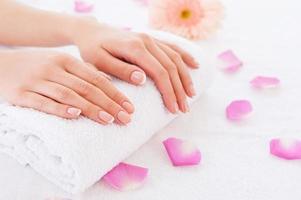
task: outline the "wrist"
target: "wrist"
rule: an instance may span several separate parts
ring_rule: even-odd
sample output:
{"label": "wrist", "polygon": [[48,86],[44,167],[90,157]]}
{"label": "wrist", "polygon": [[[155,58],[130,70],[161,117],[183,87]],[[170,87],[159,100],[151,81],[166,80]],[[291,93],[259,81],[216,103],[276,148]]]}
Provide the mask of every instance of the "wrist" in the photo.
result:
{"label": "wrist", "polygon": [[99,23],[98,22],[96,18],[92,17],[72,17],[72,18],[69,23],[69,28],[65,29],[65,34],[67,39],[70,44],[77,45],[85,36],[87,34],[95,32],[95,30],[98,30],[101,24]]}

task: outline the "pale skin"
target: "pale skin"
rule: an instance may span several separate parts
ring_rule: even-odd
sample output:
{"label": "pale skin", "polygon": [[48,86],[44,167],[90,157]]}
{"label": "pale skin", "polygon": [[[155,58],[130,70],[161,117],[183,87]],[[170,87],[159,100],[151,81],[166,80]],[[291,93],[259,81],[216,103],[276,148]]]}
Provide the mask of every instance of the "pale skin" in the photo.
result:
{"label": "pale skin", "polygon": [[53,51],[29,50],[0,50],[0,96],[14,105],[31,108],[68,119],[75,119],[82,115],[102,124],[106,125],[114,122],[125,125],[131,121],[131,116],[134,112],[134,106],[126,96],[115,88],[107,74],[117,77],[125,81],[138,86],[144,84],[146,76],[150,77],[155,83],[162,96],[165,105],[171,113],[184,112],[190,111],[186,100],[194,96],[195,92],[191,78],[188,72],[188,68],[198,68],[198,63],[186,52],[177,46],[157,40],[145,34],[120,30],[99,22],[93,18],[73,16],[59,13],[39,10],[17,3],[12,0],[0,0],[0,44],[11,46],[28,46],[51,47],[67,45],[76,45],[81,53],[82,61],[67,54]]}

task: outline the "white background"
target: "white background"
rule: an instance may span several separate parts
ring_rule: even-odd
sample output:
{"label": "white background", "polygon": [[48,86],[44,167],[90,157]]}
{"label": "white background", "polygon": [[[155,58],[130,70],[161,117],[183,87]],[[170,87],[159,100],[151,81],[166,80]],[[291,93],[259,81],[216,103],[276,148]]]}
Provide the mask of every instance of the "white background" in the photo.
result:
{"label": "white background", "polygon": [[[168,127],[155,136],[150,142],[129,158],[128,162],[135,163],[150,168],[150,175],[144,186],[139,190],[123,193],[114,191],[100,182],[84,194],[69,198],[87,200],[105,199],[110,200],[129,199],[133,200],[150,199],[154,200],[185,199],[196,200],[200,199],[213,200],[281,200],[285,199],[294,200],[301,200],[301,161],[285,161],[269,155],[268,143],[271,138],[278,137],[297,137],[301,139],[301,125],[300,121],[301,105],[301,82],[300,75],[301,38],[300,14],[301,5],[298,0],[223,0],[226,10],[226,17],[223,30],[217,36],[199,44],[205,46],[212,47],[212,53],[216,54],[228,48],[233,49],[241,58],[245,64],[244,68],[238,73],[234,75],[228,75],[215,68],[215,80],[207,95],[194,105],[190,114],[181,117]],[[15,161],[4,154],[0,154],[0,200],[42,200],[52,197],[68,197],[65,193],[29,168],[23,168]],[[95,0],[97,5],[94,14],[104,21],[122,26],[139,27],[145,27],[147,20],[145,8],[137,6],[131,0]],[[181,168],[172,168],[160,142],[168,136],[176,136],[193,141],[198,145],[203,154],[203,160],[201,165],[197,167]],[[249,99],[255,108],[252,116],[240,123],[230,123],[225,119],[224,110],[228,103],[235,99]],[[275,75],[282,80],[281,88],[265,91],[252,90],[248,82],[256,75]],[[72,1],[54,0],[32,1],[35,5],[63,11],[72,11]]]}

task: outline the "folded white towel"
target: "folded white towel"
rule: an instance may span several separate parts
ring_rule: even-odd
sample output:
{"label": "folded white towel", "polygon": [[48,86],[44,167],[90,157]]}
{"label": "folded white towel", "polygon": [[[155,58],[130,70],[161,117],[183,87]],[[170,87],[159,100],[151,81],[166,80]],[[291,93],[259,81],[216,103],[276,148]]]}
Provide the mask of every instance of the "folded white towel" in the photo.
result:
{"label": "folded white towel", "polygon": [[[133,86],[115,79],[114,84],[131,99],[137,109],[129,126],[122,126],[115,125],[103,126],[83,117],[78,120],[66,120],[29,109],[15,107],[5,103],[0,104],[0,150],[9,154],[14,157],[21,163],[25,165],[29,164],[35,170],[65,190],[72,193],[81,192],[99,180],[108,171],[136,150],[150,138],[155,133],[170,122],[175,116],[167,112],[162,102],[161,96],[152,82],[149,79],[144,86],[140,87]],[[191,73],[198,95],[190,103],[196,99],[204,90],[208,84],[210,77],[209,69],[211,65],[201,48],[181,38],[166,33],[158,32],[149,32],[155,37],[175,43],[190,52],[201,64],[200,70],[195,70]]]}

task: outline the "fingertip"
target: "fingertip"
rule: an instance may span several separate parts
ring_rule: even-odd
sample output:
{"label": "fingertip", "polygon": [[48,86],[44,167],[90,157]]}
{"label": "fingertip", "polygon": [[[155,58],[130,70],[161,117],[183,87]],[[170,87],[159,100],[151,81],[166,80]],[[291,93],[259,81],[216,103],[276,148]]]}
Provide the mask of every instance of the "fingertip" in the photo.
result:
{"label": "fingertip", "polygon": [[143,72],[139,70],[140,71],[135,71],[131,73],[130,78],[131,82],[136,85],[141,85],[145,84],[146,80],[146,74]]}
{"label": "fingertip", "polygon": [[136,108],[132,105],[134,104],[129,103],[131,102],[126,101],[122,103],[122,107],[130,114],[134,113],[135,109]]}

